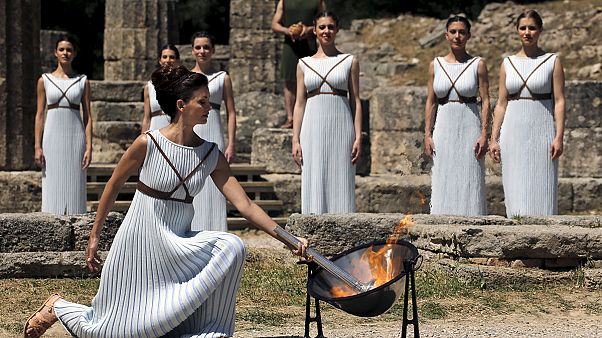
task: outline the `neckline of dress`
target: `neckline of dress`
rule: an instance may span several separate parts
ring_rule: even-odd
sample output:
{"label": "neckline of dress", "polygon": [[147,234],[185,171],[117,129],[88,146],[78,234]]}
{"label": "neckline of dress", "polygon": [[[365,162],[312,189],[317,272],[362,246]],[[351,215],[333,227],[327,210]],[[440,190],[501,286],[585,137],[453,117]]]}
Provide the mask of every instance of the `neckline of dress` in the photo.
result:
{"label": "neckline of dress", "polygon": [[48,75],[54,78],[54,79],[65,80],[70,80],[77,79],[81,76],[83,76],[80,74],[76,74],[75,76],[71,77],[69,77],[65,78],[56,76],[51,73],[45,73]]}
{"label": "neckline of dress", "polygon": [[207,142],[208,141],[204,140],[203,141],[200,145],[195,147],[191,146],[182,145],[172,141],[160,132],[160,128],[156,130],[157,134],[158,134],[169,143],[173,145],[187,149],[197,149],[204,146]]}
{"label": "neckline of dress", "polygon": [[340,53],[338,54],[333,56],[329,56],[317,58],[313,56],[309,56],[310,59],[317,60],[323,60],[334,59],[344,55],[349,55],[346,53]]}
{"label": "neckline of dress", "polygon": [[472,60],[478,57],[476,56],[471,57],[473,58],[467,59],[467,60],[463,62],[451,63],[447,61],[446,61],[444,57],[438,57],[438,59],[443,61],[445,64],[454,65],[465,65],[471,61]]}
{"label": "neckline of dress", "polygon": [[547,52],[543,54],[535,57],[523,56],[516,55],[512,55],[510,56],[519,59],[525,59],[536,60],[543,57],[548,55],[550,54],[552,54]]}

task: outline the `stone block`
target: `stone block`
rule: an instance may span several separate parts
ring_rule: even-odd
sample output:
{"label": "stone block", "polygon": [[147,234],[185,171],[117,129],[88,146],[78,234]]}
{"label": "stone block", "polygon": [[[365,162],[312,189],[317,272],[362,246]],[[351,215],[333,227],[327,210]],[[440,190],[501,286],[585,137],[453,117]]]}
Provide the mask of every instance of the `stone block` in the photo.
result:
{"label": "stone block", "polygon": [[103,48],[103,55],[105,60],[134,59],[147,59],[154,60],[155,64],[157,63],[158,49],[158,40],[159,30],[150,28],[105,28],[105,34]]}
{"label": "stone block", "polygon": [[127,149],[131,144],[123,145],[115,143],[111,143],[94,137],[93,140],[93,150],[92,163],[111,163],[115,164],[119,161]]}
{"label": "stone block", "polygon": [[155,56],[151,59],[129,59],[109,60],[105,60],[104,65],[104,79],[107,81],[122,81],[126,80],[147,81],[150,79],[152,73],[156,68],[157,61]]}
{"label": "stone block", "polygon": [[233,87],[236,93],[243,93],[255,91],[273,92],[277,92],[280,88],[278,77],[278,65],[275,59],[252,59],[248,60],[242,59],[231,59],[229,65],[230,73],[232,76]]}
{"label": "stone block", "polygon": [[[85,215],[80,216],[73,220],[72,224],[73,228],[73,239],[74,245],[73,250],[80,251],[85,251],[94,220],[95,216],[95,213],[90,213]],[[110,212],[107,216],[101,232],[101,240],[99,244],[99,250],[104,251],[108,251],[110,248],[116,233],[122,223],[124,218],[124,214],[117,212]]]}
{"label": "stone block", "polygon": [[144,86],[146,85],[146,81],[104,81],[90,80],[91,97],[91,101],[123,102],[143,102],[143,96]]}
{"label": "stone block", "polygon": [[370,101],[371,122],[370,127],[371,131],[424,131],[424,108],[426,100],[426,89],[422,87],[391,87],[389,88],[380,88],[374,92]]}
{"label": "stone block", "polygon": [[546,259],[544,260],[544,264],[545,268],[551,269],[568,268],[574,268],[580,266],[580,262],[583,260],[579,258],[556,258],[554,259]]}
{"label": "stone block", "polygon": [[93,118],[93,121],[97,122],[102,121],[116,121],[141,122],[143,118],[144,110],[143,102],[117,102],[95,101],[91,101],[91,110]]}
{"label": "stone block", "polygon": [[260,1],[234,0],[230,0],[230,25],[231,29],[240,28],[248,29],[252,32],[256,30],[271,30],[271,21],[277,4],[273,1],[268,1],[264,0]]}
{"label": "stone block", "polygon": [[428,213],[429,209],[429,201],[431,192],[430,185],[430,176],[426,175],[416,176],[411,175],[395,176],[378,176],[356,177],[356,208],[358,212],[377,213]]}
{"label": "stone block", "polygon": [[594,177],[598,178],[602,177],[602,144],[602,127],[594,128],[581,128],[573,129],[568,131],[568,136],[565,136],[565,143],[563,155],[561,156],[559,166],[559,175],[562,177]]}
{"label": "stone block", "polygon": [[162,0],[111,0],[106,1],[105,10],[105,27],[141,28],[157,26],[158,22],[159,4]]}
{"label": "stone block", "polygon": [[511,262],[510,267],[517,268],[539,268],[544,266],[544,261],[541,259],[518,259]]}
{"label": "stone block", "polygon": [[585,284],[588,289],[602,289],[602,269],[597,268],[599,269],[584,269],[584,274]]}
{"label": "stone block", "polygon": [[3,188],[0,191],[0,213],[27,213],[41,210],[41,173],[33,171],[0,171],[0,184]]}
{"label": "stone block", "polygon": [[[370,151],[371,159],[371,174],[397,174],[408,175],[425,174],[430,173],[431,163],[430,159],[423,153],[423,141],[424,137],[423,132],[415,131],[380,131],[371,129],[371,147]],[[369,111],[373,112],[373,106]]]}
{"label": "stone block", "polygon": [[274,184],[274,189],[277,199],[283,201],[283,214],[288,215],[301,212],[301,180],[300,175],[284,174],[268,174],[261,177],[264,178],[268,181]]}
{"label": "stone block", "polygon": [[300,174],[300,169],[294,161],[291,154],[292,148],[292,129],[278,129],[258,128],[253,134],[253,138],[252,147],[253,151],[251,155],[251,164],[256,165],[264,165],[269,173],[283,174],[288,173]]}
{"label": "stone block", "polygon": [[274,59],[277,57],[281,42],[281,36],[277,35],[272,30],[253,30],[251,31],[247,28],[232,28],[230,31],[230,38],[229,42],[230,48],[230,57],[233,59]]}
{"label": "stone block", "polygon": [[101,121],[94,123],[93,152],[93,163],[117,163],[125,151],[140,134],[140,122],[111,122]]}
{"label": "stone block", "polygon": [[572,210],[576,212],[581,212],[588,211],[600,214],[602,211],[602,178],[584,178],[582,179],[571,179],[573,189],[573,203]]}
{"label": "stone block", "polygon": [[486,176],[486,186],[487,210],[488,214],[493,215],[497,215],[506,216],[505,199],[502,180],[500,176]]}
{"label": "stone block", "polygon": [[602,97],[602,82],[596,81],[568,81],[565,88],[566,96],[566,128],[597,128],[602,127]]}
{"label": "stone block", "polygon": [[0,252],[25,252],[48,251],[67,251],[72,249],[72,230],[69,217],[37,212],[24,214],[14,213],[0,214]]}
{"label": "stone block", "polygon": [[[81,251],[69,251],[67,252],[29,252],[7,253],[0,253],[0,278],[54,278],[58,277],[71,278],[93,277],[98,275],[89,272],[86,267],[85,256],[85,252]],[[103,261],[107,258],[108,251],[100,251],[99,255]]]}

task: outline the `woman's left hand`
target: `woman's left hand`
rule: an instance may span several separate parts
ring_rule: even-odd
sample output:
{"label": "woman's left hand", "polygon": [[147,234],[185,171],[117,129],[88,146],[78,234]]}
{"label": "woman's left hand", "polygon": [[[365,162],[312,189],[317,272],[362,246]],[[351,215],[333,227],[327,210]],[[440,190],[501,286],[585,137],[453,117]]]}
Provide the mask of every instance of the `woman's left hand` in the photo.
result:
{"label": "woman's left hand", "polygon": [[353,144],[351,154],[351,160],[352,164],[356,164],[356,163],[359,158],[361,151],[361,141],[360,139],[356,139]]}
{"label": "woman's left hand", "polygon": [[84,169],[84,170],[88,168],[91,162],[92,156],[92,150],[90,149],[85,151],[82,161],[82,169]]}
{"label": "woman's left hand", "polygon": [[224,153],[224,155],[228,163],[231,164],[234,158],[235,154],[234,146],[229,144]]}
{"label": "woman's left hand", "polygon": [[487,137],[486,135],[482,135],[482,136],[478,138],[473,148],[476,159],[479,160],[486,154],[488,150],[487,143]]}
{"label": "woman's left hand", "polygon": [[553,141],[551,146],[550,153],[552,160],[555,160],[561,156],[563,152],[563,140],[556,137]]}
{"label": "woman's left hand", "polygon": [[302,237],[297,237],[297,238],[300,242],[299,247],[295,250],[291,250],[295,255],[303,257],[308,261],[310,261],[314,258],[312,256],[308,256],[306,251],[309,246],[309,243],[307,239]]}

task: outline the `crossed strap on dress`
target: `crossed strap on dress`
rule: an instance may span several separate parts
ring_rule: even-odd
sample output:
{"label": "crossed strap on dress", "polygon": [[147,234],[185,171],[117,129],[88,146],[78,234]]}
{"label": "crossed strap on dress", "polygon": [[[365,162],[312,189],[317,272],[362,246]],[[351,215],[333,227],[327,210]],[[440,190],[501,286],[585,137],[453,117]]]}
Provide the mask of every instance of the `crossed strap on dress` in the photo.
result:
{"label": "crossed strap on dress", "polygon": [[[50,83],[51,83],[60,91],[62,95],[61,96],[56,103],[50,104],[47,105],[48,110],[59,108],[71,108],[69,109],[79,110],[80,106],[78,102],[78,104],[72,103],[70,101],[66,95],[69,89],[75,85],[77,83],[83,78],[84,78],[84,75],[80,75],[64,92],[55,82],[53,82],[47,74],[44,74]],[[69,106],[62,106],[61,107],[60,102],[63,98],[65,98],[69,104]]]}
{"label": "crossed strap on dress", "polygon": [[[221,105],[220,103],[216,103],[210,102],[210,104],[211,108],[219,111],[221,109]],[[225,71],[219,71],[221,72],[217,72],[212,78],[208,80],[208,84],[209,83],[218,77],[221,73],[225,73]]]}
{"label": "crossed strap on dress", "polygon": [[[438,104],[443,105],[449,102],[470,103],[477,103],[477,99],[476,96],[468,97],[461,95],[455,86],[457,82],[463,74],[478,58],[473,58],[468,64],[453,81],[452,79],[443,66],[441,62],[438,57],[436,59],[440,66],[440,67],[451,82],[451,86],[446,95],[441,98],[437,98]],[[449,97],[453,89],[459,98],[458,100],[450,100]]]}
{"label": "crossed strap on dress", "polygon": [[[137,190],[144,194],[158,199],[176,201],[191,204],[193,201],[193,196],[189,192],[188,188],[185,183],[188,180],[198,171],[203,163],[212,152],[216,145],[214,142],[209,150],[194,169],[183,179],[181,175],[150,132],[144,133],[149,136],[161,154],[173,170],[180,181],[180,182],[175,188],[168,192],[156,190],[148,186],[139,180],[137,183]],[[171,196],[181,187],[184,188],[186,195],[184,199],[176,198]]]}
{"label": "crossed strap on dress", "polygon": [[[312,90],[307,92],[307,99],[317,95],[325,94],[341,96],[347,97],[348,92],[346,90],[338,89],[336,88],[327,81],[328,76],[335,68],[349,57],[352,56],[349,54],[343,58],[338,62],[323,76],[317,71],[311,67],[302,59],[299,60],[304,63],[306,67],[313,71],[317,75],[323,80],[316,88]],[[322,85],[325,83],[330,86],[331,90],[330,92],[322,92],[321,89]]]}
{"label": "crossed strap on dress", "polygon": [[[548,100],[552,98],[552,93],[546,93],[538,94],[540,93],[535,93],[528,87],[527,82],[531,76],[535,73],[536,70],[551,58],[555,54],[551,54],[536,66],[526,78],[524,78],[515,66],[508,56],[508,61],[515,71],[519,77],[523,82],[523,84],[517,92],[513,94],[508,94],[508,100],[517,100],[521,99],[536,100]],[[521,92],[525,87],[532,96],[528,97],[521,96]]]}

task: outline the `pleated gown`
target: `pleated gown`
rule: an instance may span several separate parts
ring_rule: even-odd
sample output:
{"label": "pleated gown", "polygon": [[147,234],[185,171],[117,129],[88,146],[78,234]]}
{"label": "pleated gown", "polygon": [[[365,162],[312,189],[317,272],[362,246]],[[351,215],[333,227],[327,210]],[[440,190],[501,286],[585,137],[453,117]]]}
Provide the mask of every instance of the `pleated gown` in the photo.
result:
{"label": "pleated gown", "polygon": [[79,108],[85,88],[86,76],[82,75],[67,79],[59,78],[48,73],[42,75],[47,102],[48,109],[44,126],[42,141],[42,147],[46,162],[42,172],[42,211],[57,214],[81,214],[86,212],[86,172],[81,168],[86,145],[85,140],[85,130]]}
{"label": "pleated gown", "polygon": [[[58,319],[72,335],[82,338],[137,337],[217,337],[232,336],[234,332],[235,300],[244,261],[244,246],[241,240],[233,234],[212,231],[190,232],[190,225],[194,212],[192,204],[152,197],[137,190],[123,222],[116,235],[103,268],[98,292],[90,307],[61,300],[54,305]],[[201,161],[209,153],[201,166],[185,184],[191,195],[197,194],[201,189],[206,178],[215,168],[218,158],[218,152],[208,141],[198,147],[187,147],[173,143],[156,131],[150,132],[173,163],[181,177],[186,177]],[[159,152],[157,147],[148,136],[147,154],[140,173],[140,181],[153,189],[170,192],[180,183],[180,179]],[[181,185],[171,197],[182,199],[186,196],[186,192]]]}
{"label": "pleated gown", "polygon": [[[340,54],[336,56],[318,59],[311,57],[306,57],[300,60],[299,64],[304,75],[304,82],[308,93],[315,91],[321,92],[314,96],[308,94],[300,135],[300,141],[303,157],[301,180],[301,206],[303,214],[344,213],[355,212],[355,167],[351,162],[351,151],[355,136],[353,117],[346,92],[348,87],[353,56],[346,54]],[[335,91],[342,95],[333,94]]]}
{"label": "pleated gown", "polygon": [[156,91],[152,81],[148,81],[147,85],[150,104],[151,114],[151,118],[149,130],[156,130],[165,127],[171,123],[171,119],[168,115],[163,112],[157,100],[156,95]]}
{"label": "pleated gown", "polygon": [[435,153],[433,157],[431,207],[431,214],[470,215],[483,215],[487,213],[486,207],[484,158],[477,160],[474,153],[474,146],[481,133],[481,119],[478,104],[474,103],[458,102],[461,96],[475,98],[478,93],[478,64],[481,58],[474,58],[462,63],[448,63],[442,58],[436,58],[434,62],[434,77],[433,88],[437,98],[448,97],[449,102],[438,105],[436,119],[433,134]]}
{"label": "pleated gown", "polygon": [[[204,186],[200,193],[196,195],[193,203],[195,211],[195,213],[192,223],[192,230],[197,231],[206,230],[227,231],[227,219],[226,200],[224,196],[215,185],[211,177],[208,177]],[[220,114],[220,106],[223,99],[223,89],[226,72],[222,71],[208,75],[210,96],[209,100],[212,107],[206,124],[199,124],[194,127],[195,133],[204,139],[210,142],[216,143],[220,151],[223,152],[225,147]]]}
{"label": "pleated gown", "polygon": [[[553,72],[556,56],[548,53],[535,58],[511,56],[504,59],[503,64],[506,74],[506,80],[505,84],[509,94],[514,94],[520,91],[521,99],[509,100],[501,128],[500,141],[502,172],[506,211],[508,217],[527,215],[552,215],[557,213],[557,180],[558,160],[552,161],[550,154],[551,145],[555,135],[554,108],[553,99],[535,100],[529,99],[533,93],[540,94],[552,93]],[[527,87],[523,87],[523,79],[526,79]]]}

